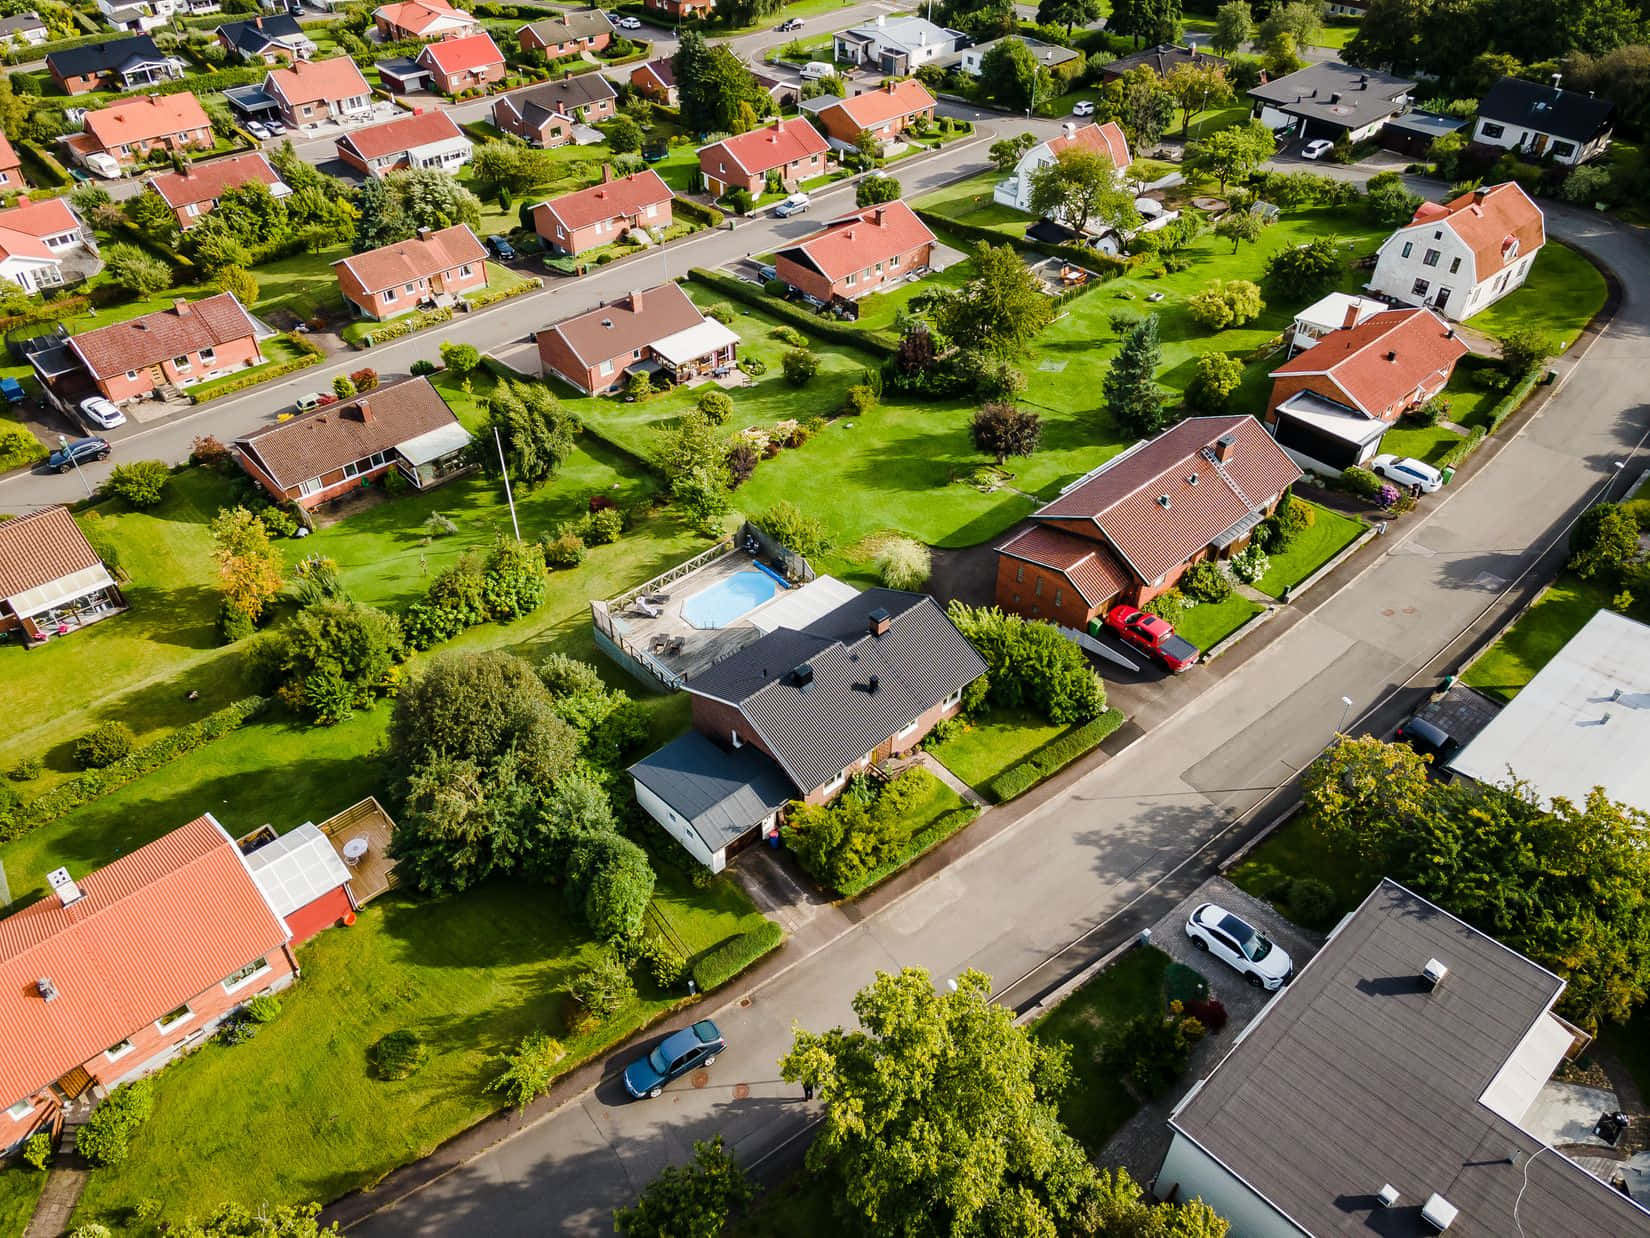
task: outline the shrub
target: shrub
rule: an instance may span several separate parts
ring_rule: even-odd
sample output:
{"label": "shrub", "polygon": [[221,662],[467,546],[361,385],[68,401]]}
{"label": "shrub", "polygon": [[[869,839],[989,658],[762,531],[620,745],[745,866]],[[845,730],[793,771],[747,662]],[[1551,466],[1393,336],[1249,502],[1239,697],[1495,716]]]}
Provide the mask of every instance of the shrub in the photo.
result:
{"label": "shrub", "polygon": [[687,962],[676,949],[667,942],[659,938],[650,937],[643,939],[638,948],[638,961],[645,966],[655,985],[662,990],[669,990],[679,984],[687,969]]}
{"label": "shrub", "polygon": [[915,539],[907,537],[894,537],[885,541],[877,551],[874,562],[879,579],[889,588],[913,591],[920,590],[928,581],[932,568],[931,554],[928,547]]}
{"label": "shrub", "polygon": [[227,446],[214,436],[197,436],[193,441],[189,458],[190,463],[217,470],[233,467],[233,460]]}
{"label": "shrub", "polygon": [[584,517],[582,536],[587,546],[594,546],[607,544],[617,541],[624,531],[624,514],[616,508],[605,508],[588,514]]}
{"label": "shrub", "polygon": [[1237,580],[1251,584],[1265,575],[1269,567],[1269,559],[1265,551],[1258,545],[1252,543],[1229,560],[1232,573]]}
{"label": "shrub", "polygon": [[1552,355],[1553,349],[1552,342],[1539,332],[1532,329],[1520,328],[1509,332],[1500,339],[1502,368],[1512,379],[1518,379],[1544,365]]}
{"label": "shrub", "polygon": [[40,776],[44,768],[44,760],[38,756],[21,759],[7,771],[7,779],[18,782],[30,781]]}
{"label": "shrub", "polygon": [[1194,321],[1211,330],[1217,331],[1244,325],[1259,316],[1265,307],[1258,285],[1246,280],[1211,281],[1187,301],[1187,309]]}
{"label": "shrub", "polygon": [[1147,602],[1143,608],[1148,613],[1156,616],[1171,624],[1178,624],[1193,607],[1195,603],[1178,588],[1172,587],[1157,595]]}
{"label": "shrub", "polygon": [[582,563],[586,555],[586,546],[579,534],[566,526],[561,526],[546,536],[544,543],[544,554],[546,562],[553,568],[572,568]]}
{"label": "shrub", "polygon": [[804,557],[818,556],[830,547],[829,536],[822,522],[804,513],[788,500],[783,500],[751,518],[751,523],[793,552]]}
{"label": "shrub", "polygon": [[751,476],[760,460],[760,455],[754,444],[746,441],[739,441],[729,447],[726,458],[730,486],[736,488]]}
{"label": "shrub", "polygon": [[1105,691],[1083,652],[1050,624],[1004,613],[996,607],[972,608],[954,600],[948,608],[948,616],[986,661],[991,684],[991,704],[1006,708],[1026,707],[1055,723],[1083,722],[1100,716],[1105,710]]}
{"label": "shrub", "polygon": [[431,1055],[430,1047],[415,1033],[406,1029],[397,1029],[380,1038],[369,1051],[369,1060],[377,1077],[383,1080],[392,1081],[408,1078],[426,1065]]}
{"label": "shrub", "polygon": [[1214,604],[1225,601],[1232,594],[1232,584],[1217,562],[1204,560],[1192,565],[1181,577],[1179,587],[1184,593],[1200,602]]}
{"label": "shrub", "polygon": [[567,987],[568,994],[584,1011],[599,1020],[604,1020],[615,1014],[635,998],[635,986],[623,965],[612,951],[604,950],[598,953],[593,963],[572,978]]}
{"label": "shrub", "polygon": [[1224,1005],[1217,997],[1188,1000],[1184,1005],[1185,1014],[1195,1019],[1208,1031],[1217,1033],[1226,1026],[1229,1016]]}
{"label": "shrub", "polygon": [[1634,515],[1618,504],[1602,503],[1590,508],[1582,514],[1571,532],[1569,568],[1584,580],[1600,579],[1605,581],[1614,580],[1637,555],[1639,528]]}
{"label": "shrub", "polygon": [[1154,1097],[1173,1085],[1185,1067],[1190,1056],[1191,1040],[1181,1019],[1177,1017],[1166,1018],[1153,1014],[1141,1014],[1129,1020],[1106,1056],[1109,1065],[1124,1075],[1145,1097]]}
{"label": "shrub", "polygon": [[1422,404],[1408,410],[1405,414],[1405,419],[1418,426],[1431,427],[1447,417],[1451,407],[1451,402],[1443,396],[1435,396]]}
{"label": "shrub", "polygon": [[567,1054],[560,1043],[541,1031],[525,1034],[513,1051],[499,1056],[504,1068],[487,1086],[487,1090],[501,1093],[510,1105],[521,1108],[549,1090],[555,1076],[555,1067]]}
{"label": "shrub", "polygon": [[153,1112],[153,1079],[143,1078],[115,1089],[92,1113],[77,1135],[77,1150],[96,1166],[113,1167],[122,1164],[129,1154],[132,1137]]}
{"label": "shrub", "polygon": [[1320,879],[1311,877],[1301,877],[1291,881],[1287,888],[1286,900],[1291,918],[1305,927],[1316,929],[1327,929],[1337,917],[1339,902],[1332,887]]}
{"label": "shrub", "polygon": [[23,1147],[22,1158],[26,1164],[38,1171],[48,1169],[52,1156],[51,1136],[46,1132],[40,1131],[29,1136]]}
{"label": "shrub", "polygon": [[135,737],[130,727],[122,722],[108,722],[99,725],[80,737],[75,743],[73,753],[77,766],[83,770],[102,769],[127,756],[134,747]]}
{"label": "shrub", "polygon": [[878,403],[877,393],[868,384],[856,384],[847,389],[844,400],[844,414],[856,418],[863,417],[875,409]]}
{"label": "shrub", "polygon": [[[263,509],[257,516],[271,537],[291,537],[296,533],[298,526],[296,518],[284,508],[271,506]],[[391,476],[399,475],[397,470]]]}
{"label": "shrub", "polygon": [[1208,352],[1199,356],[1195,364],[1193,376],[1187,390],[1188,401],[1195,407],[1204,412],[1217,413],[1225,410],[1232,395],[1240,386],[1243,376],[1243,365],[1237,358],[1222,352]]}
{"label": "shrub", "polygon": [[1280,504],[1274,516],[1283,538],[1282,544],[1286,546],[1316,524],[1316,509],[1310,504],[1296,496],[1290,494]]}
{"label": "shrub", "polygon": [[335,377],[332,383],[333,393],[341,400],[347,400],[353,397],[358,393],[352,380],[344,375],[340,374]]}
{"label": "shrub", "polygon": [[698,397],[695,406],[712,425],[723,425],[734,413],[734,403],[731,397],[725,390],[715,386],[707,386]]}
{"label": "shrub", "polygon": [[706,308],[704,312],[706,317],[710,318],[724,325],[728,325],[733,320],[735,313],[733,306],[727,302],[717,302]]}
{"label": "shrub", "polygon": [[785,378],[791,385],[799,387],[805,385],[817,374],[820,364],[818,356],[807,348],[795,348],[785,354],[783,360],[783,370]]}
{"label": "shrub", "polygon": [[142,511],[160,504],[170,477],[170,470],[164,462],[157,460],[141,460],[114,466],[104,484],[106,490]]}
{"label": "shrub", "polygon": [[408,371],[414,376],[426,376],[436,373],[439,368],[436,363],[425,358],[421,358],[411,363]]}
{"label": "shrub", "polygon": [[774,921],[765,921],[762,926],[733,938],[707,953],[693,967],[693,978],[699,991],[708,992],[722,985],[781,944],[784,936],[782,928]]}
{"label": "shrub", "polygon": [[282,1006],[279,998],[273,994],[259,994],[248,1000],[243,1008],[248,1017],[260,1025],[272,1022],[281,1014]]}
{"label": "shrub", "polygon": [[626,379],[625,386],[625,398],[630,401],[636,401],[645,399],[653,393],[653,385],[650,376],[645,372],[638,370],[630,373]]}
{"label": "shrub", "polygon": [[740,359],[738,364],[741,371],[752,377],[760,377],[766,373],[766,364],[761,359],[754,357],[746,357]]}
{"label": "shrub", "polygon": [[1377,501],[1383,488],[1381,480],[1372,471],[1353,465],[1344,470],[1341,475],[1342,480],[1350,491],[1359,497],[1372,502]]}
{"label": "shrub", "polygon": [[379,385],[379,377],[376,370],[369,367],[355,371],[350,374],[350,381],[354,386],[357,393],[364,393],[374,389]]}
{"label": "shrub", "polygon": [[771,337],[793,348],[806,348],[809,342],[808,337],[794,327],[782,324],[771,329],[769,333]]}

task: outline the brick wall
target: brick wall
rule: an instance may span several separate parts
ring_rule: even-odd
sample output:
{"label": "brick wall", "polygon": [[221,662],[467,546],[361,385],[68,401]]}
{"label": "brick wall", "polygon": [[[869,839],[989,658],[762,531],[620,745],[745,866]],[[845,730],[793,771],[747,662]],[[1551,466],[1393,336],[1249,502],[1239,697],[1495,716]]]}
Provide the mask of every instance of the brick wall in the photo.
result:
{"label": "brick wall", "polygon": [[1104,614],[1106,609],[1118,599],[1105,599],[1097,606],[1090,607],[1067,577],[1052,569],[1003,554],[999,554],[995,600],[1002,609],[1029,618],[1045,620],[1084,630],[1091,619]]}
{"label": "brick wall", "polygon": [[94,380],[100,392],[117,403],[149,394],[158,386],[154,370],[159,369],[163,381],[179,386],[221,376],[262,360],[255,338],[249,336],[217,346],[210,362],[204,361],[198,351],[187,354],[188,368],[178,366],[175,358],[168,357],[138,368],[130,378],[125,372]]}

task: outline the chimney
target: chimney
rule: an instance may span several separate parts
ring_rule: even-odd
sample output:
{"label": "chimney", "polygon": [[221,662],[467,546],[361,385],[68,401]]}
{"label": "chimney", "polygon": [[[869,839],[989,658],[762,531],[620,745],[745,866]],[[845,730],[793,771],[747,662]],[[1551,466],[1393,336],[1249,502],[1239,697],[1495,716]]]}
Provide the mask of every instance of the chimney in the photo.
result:
{"label": "chimney", "polygon": [[433,230],[429,227],[425,226],[417,229],[417,239],[420,241],[426,241]]}
{"label": "chimney", "polygon": [[872,674],[868,677],[867,686],[867,692],[873,695],[877,693],[879,689],[879,678],[876,674]]}
{"label": "chimney", "polygon": [[1390,1208],[1395,1206],[1401,1196],[1398,1190],[1390,1184],[1384,1184],[1376,1196],[1383,1208]]}
{"label": "chimney", "polygon": [[1156,501],[1164,510],[1168,510],[1171,505],[1170,495],[1164,494],[1158,497]]}
{"label": "chimney", "polygon": [[1329,104],[1334,105],[1341,103],[1341,96],[1340,92],[1332,92],[1329,97]]}
{"label": "chimney", "polygon": [[1473,190],[1473,198],[1475,203],[1482,203],[1487,197],[1489,190],[1488,186],[1478,185]]}
{"label": "chimney", "polygon": [[180,316],[188,315],[191,311],[188,301],[183,298],[174,298],[174,312]]}
{"label": "chimney", "polygon": [[1346,311],[1342,329],[1351,329],[1358,324],[1359,311],[1360,307],[1358,301],[1354,300],[1348,304]]}
{"label": "chimney", "polygon": [[369,399],[361,399],[357,405],[357,410],[360,421],[364,424],[372,424],[375,420],[375,415]]}
{"label": "chimney", "polygon": [[1433,1192],[1421,1209],[1421,1220],[1435,1232],[1442,1233],[1446,1231],[1457,1217],[1459,1209],[1439,1194]]}
{"label": "chimney", "polygon": [[611,183],[614,178],[613,166],[609,163],[604,163],[602,167],[602,183]]}
{"label": "chimney", "polygon": [[44,1001],[49,1002],[55,1000],[58,995],[58,990],[53,981],[50,977],[42,977],[36,980],[36,990]]}
{"label": "chimney", "polygon": [[879,204],[874,210],[872,216],[872,223],[877,227],[883,226],[886,212],[886,208]]}
{"label": "chimney", "polygon": [[1228,433],[1217,440],[1215,446],[1215,460],[1219,462],[1226,462],[1231,458],[1235,448],[1235,435]]}
{"label": "chimney", "polygon": [[868,616],[868,632],[873,637],[879,637],[887,632],[891,625],[891,614],[886,608],[878,608],[871,611]]}
{"label": "chimney", "polygon": [[1390,350],[1384,354],[1384,359],[1389,363],[1395,363],[1397,359],[1396,351]]}
{"label": "chimney", "polygon": [[883,86],[885,92],[891,94],[895,93],[897,86],[896,80],[890,78],[884,81]]}
{"label": "chimney", "polygon": [[630,307],[632,312],[638,314],[642,313],[643,303],[643,292],[640,290],[634,290],[629,294]]}
{"label": "chimney", "polygon": [[1421,988],[1426,992],[1432,992],[1442,983],[1448,973],[1448,967],[1435,957],[1429,959],[1422,971],[1420,978]]}
{"label": "chimney", "polygon": [[84,897],[76,882],[72,879],[66,867],[60,867],[50,871],[47,875],[48,885],[57,896],[62,906],[67,907],[77,902]]}

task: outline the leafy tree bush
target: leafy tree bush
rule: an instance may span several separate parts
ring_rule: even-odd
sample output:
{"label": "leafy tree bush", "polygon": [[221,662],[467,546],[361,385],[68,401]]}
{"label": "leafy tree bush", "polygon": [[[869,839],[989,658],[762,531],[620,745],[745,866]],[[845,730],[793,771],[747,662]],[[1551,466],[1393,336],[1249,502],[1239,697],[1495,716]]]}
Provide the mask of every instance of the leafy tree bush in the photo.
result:
{"label": "leafy tree bush", "polygon": [[1034,453],[1041,439],[1042,427],[1040,417],[1036,412],[1008,403],[988,403],[979,409],[973,417],[971,431],[976,447],[984,453],[993,457],[998,465],[1002,465],[1008,456],[1028,456]]}
{"label": "leafy tree bush", "polygon": [[1305,927],[1313,929],[1328,929],[1338,917],[1339,902],[1332,887],[1320,879],[1311,877],[1301,877],[1291,881],[1287,889],[1286,900],[1291,919]]}
{"label": "leafy tree bush", "polygon": [[990,698],[992,705],[1005,708],[1027,707],[1054,723],[1077,723],[1095,718],[1105,710],[1105,690],[1080,649],[1047,623],[1023,619],[994,607],[971,607],[954,600],[948,607],[948,616],[985,660],[991,685]]}
{"label": "leafy tree bush", "polygon": [[863,208],[898,200],[902,195],[902,189],[899,181],[895,177],[884,175],[870,175],[861,179],[856,188],[856,205]]}
{"label": "leafy tree bush", "polygon": [[857,418],[866,416],[876,408],[878,403],[878,395],[876,390],[868,384],[857,384],[849,387],[845,393],[844,414]]}
{"label": "leafy tree bush", "polygon": [[476,457],[483,469],[491,473],[499,469],[497,448],[493,446],[495,430],[501,442],[512,485],[532,490],[551,478],[574,449],[574,436],[581,430],[577,418],[562,407],[546,385],[508,380],[499,384],[488,399],[488,417],[477,440]]}
{"label": "leafy tree bush", "polygon": [[1309,503],[1294,495],[1288,495],[1280,503],[1274,516],[1282,536],[1282,547],[1291,544],[1316,523],[1316,509]]}
{"label": "leafy tree bush", "polygon": [[1451,401],[1443,395],[1438,395],[1406,411],[1404,418],[1416,426],[1431,427],[1448,416],[1451,406]]}
{"label": "leafy tree bush", "polygon": [[270,542],[266,525],[244,507],[221,509],[210,525],[214,546],[213,556],[218,565],[220,584],[226,606],[244,616],[248,629],[260,618],[267,603],[280,592],[284,584],[285,556]]}
{"label": "leafy tree bush", "polygon": [[469,375],[481,365],[481,356],[479,351],[474,345],[444,341],[439,346],[442,367],[451,375],[461,379]]}
{"label": "leafy tree bush", "polygon": [[1614,195],[1613,177],[1609,168],[1598,164],[1580,166],[1568,174],[1561,187],[1559,196],[1572,204],[1585,205],[1613,201]]}
{"label": "leafy tree bush", "polygon": [[629,116],[619,115],[605,129],[609,148],[616,154],[625,154],[641,151],[643,143],[643,132],[641,126]]}
{"label": "leafy tree bush", "polygon": [[711,425],[721,426],[733,415],[734,403],[731,397],[725,390],[715,386],[707,386],[697,398],[695,406]]}
{"label": "leafy tree bush", "polygon": [[732,1216],[754,1197],[754,1189],[726,1146],[721,1135],[694,1142],[692,1162],[685,1166],[669,1166],[643,1190],[635,1205],[614,1210],[615,1230],[625,1238],[721,1238]]}
{"label": "leafy tree bush", "polygon": [[1403,181],[1401,174],[1395,171],[1387,171],[1372,176],[1366,186],[1366,203],[1369,214],[1374,222],[1384,228],[1394,228],[1408,223],[1423,200],[1420,196],[1409,191]]}
{"label": "leafy tree bush", "polygon": [[565,654],[552,652],[539,662],[537,668],[538,677],[552,697],[597,695],[607,690],[597,668],[589,663]]}
{"label": "leafy tree bush", "polygon": [[817,374],[820,364],[818,356],[809,349],[798,347],[785,353],[782,364],[785,378],[791,385],[799,387],[805,385]]}
{"label": "leafy tree bush", "polygon": [[607,940],[628,940],[637,936],[655,885],[655,876],[646,855],[638,845],[615,832],[591,833],[574,843],[568,859],[566,893],[596,935]]}
{"label": "leafy tree bush", "polygon": [[624,531],[625,515],[616,508],[605,508],[600,510],[587,513],[581,523],[582,535],[587,545],[594,546],[609,544],[618,540]]}
{"label": "leafy tree bush", "polygon": [[169,1224],[164,1228],[167,1234],[176,1238],[342,1238],[336,1224],[320,1227],[318,1221],[319,1205],[311,1203],[302,1205],[260,1206],[254,1210],[240,1204],[224,1204],[211,1213],[205,1222],[191,1221],[181,1225]]}
{"label": "leafy tree bush", "polygon": [[332,384],[333,393],[341,400],[348,400],[354,398],[358,393],[355,383],[346,375],[341,374],[334,377]]}
{"label": "leafy tree bush", "polygon": [[809,558],[819,556],[829,549],[831,542],[828,531],[819,519],[805,514],[788,500],[782,500],[750,519],[751,523],[795,553]]}
{"label": "leafy tree bush", "polygon": [[557,568],[569,568],[578,566],[586,557],[586,546],[581,536],[570,527],[560,526],[546,536],[543,544],[545,559],[549,566]]}
{"label": "leafy tree bush", "polygon": [[[939,330],[950,340],[968,342],[970,347],[1008,361],[1023,354],[1053,316],[1052,302],[1015,250],[1007,244],[993,247],[981,242],[974,251],[974,263],[979,275],[936,303],[932,315]],[[906,364],[902,346],[901,366]]]}
{"label": "leafy tree bush", "polygon": [[605,1020],[617,1013],[636,997],[635,986],[623,964],[611,950],[602,950],[597,952],[591,964],[576,974],[569,983],[566,992],[586,1012],[598,1020]]}
{"label": "leafy tree bush", "polygon": [[626,377],[625,388],[625,396],[628,401],[636,401],[645,399],[653,393],[653,384],[649,375],[643,371],[637,370],[632,372]]}
{"label": "leafy tree bush", "polygon": [[1552,342],[1540,332],[1530,328],[1516,328],[1500,338],[1502,370],[1513,379],[1520,379],[1547,363],[1553,352]]}
{"label": "leafy tree bush", "polygon": [[1121,1073],[1146,1097],[1158,1096],[1174,1085],[1186,1068],[1194,1040],[1179,1017],[1140,1013],[1125,1024],[1107,1055],[1108,1065]]}
{"label": "leafy tree bush", "polygon": [[366,605],[347,601],[325,601],[306,607],[281,631],[268,637],[259,656],[279,684],[278,695],[290,707],[318,724],[328,725],[341,721],[394,688],[393,670],[407,652],[399,620],[391,614]]}
{"label": "leafy tree bush", "polygon": [[1146,612],[1164,620],[1169,623],[1177,625],[1196,604],[1181,589],[1172,587],[1163,591],[1148,601],[1143,608]]}
{"label": "leafy tree bush", "polygon": [[1211,330],[1217,331],[1244,325],[1260,315],[1265,307],[1258,285],[1246,280],[1212,281],[1187,301],[1187,309],[1194,321]]}
{"label": "leafy tree bush", "polygon": [[92,1113],[77,1135],[76,1150],[95,1166],[117,1167],[127,1159],[133,1137],[152,1114],[154,1102],[152,1078],[143,1078],[116,1088]]}
{"label": "leafy tree bush", "polygon": [[171,286],[173,279],[171,268],[164,262],[134,245],[116,242],[105,247],[102,252],[105,272],[110,282],[136,297],[150,297]]}
{"label": "leafy tree bush", "polygon": [[170,479],[170,470],[164,462],[157,460],[142,460],[117,465],[111,471],[103,486],[110,492],[123,499],[134,508],[146,510],[159,504],[164,496],[166,486]]}
{"label": "leafy tree bush", "polygon": [[415,1033],[406,1029],[397,1029],[380,1038],[369,1052],[369,1058],[378,1078],[391,1081],[407,1078],[426,1065],[431,1055],[430,1047]]}
{"label": "leafy tree bush", "polygon": [[1181,577],[1179,584],[1180,589],[1200,602],[1215,604],[1225,601],[1232,594],[1232,584],[1217,562],[1209,560],[1203,560],[1192,565]]}
{"label": "leafy tree bush", "polygon": [[53,1152],[50,1133],[39,1131],[29,1136],[24,1143],[22,1155],[23,1161],[32,1168],[38,1171],[45,1171],[50,1164]]}
{"label": "leafy tree bush", "polygon": [[679,984],[687,969],[687,962],[675,948],[661,938],[645,937],[637,947],[638,962],[646,967],[649,975],[658,988],[668,992]]}
{"label": "leafy tree bush", "polygon": [[246,267],[237,265],[228,265],[219,270],[214,278],[214,286],[221,291],[232,293],[243,306],[250,307],[258,301],[260,289],[257,279]]}
{"label": "leafy tree bush", "polygon": [[1151,313],[1134,325],[1123,339],[1121,349],[1111,362],[1103,382],[1103,392],[1107,413],[1128,433],[1141,436],[1153,435],[1163,428],[1165,421],[1165,395],[1154,379],[1161,358],[1158,317]]}
{"label": "leafy tree bush", "polygon": [[1570,537],[1571,556],[1568,565],[1581,579],[1610,581],[1619,578],[1622,572],[1638,555],[1638,524],[1632,515],[1619,504],[1603,503],[1588,509],[1575,524]]}
{"label": "leafy tree bush", "polygon": [[1383,485],[1380,478],[1369,470],[1356,466],[1351,466],[1344,470],[1341,476],[1348,489],[1357,496],[1371,502],[1378,500]]}
{"label": "leafy tree bush", "polygon": [[490,618],[505,621],[530,613],[542,603],[546,585],[543,549],[535,543],[517,541],[500,533],[486,559],[482,579],[483,600]]}
{"label": "leafy tree bush", "polygon": [[436,363],[426,358],[420,358],[410,363],[409,372],[415,377],[432,375],[437,372],[439,368]]}
{"label": "leafy tree bush", "polygon": [[548,1091],[555,1079],[555,1067],[566,1055],[566,1051],[560,1043],[543,1032],[532,1032],[523,1036],[513,1051],[500,1055],[498,1059],[503,1068],[487,1086],[487,1090],[502,1094],[508,1104],[520,1109]]}
{"label": "leafy tree bush", "polygon": [[1203,412],[1216,413],[1226,410],[1232,396],[1240,386],[1243,378],[1243,365],[1237,358],[1223,352],[1205,352],[1197,358],[1192,379],[1187,388],[1188,401]]}
{"label": "leafy tree bush", "polygon": [[110,765],[128,755],[134,747],[135,735],[125,722],[111,721],[99,725],[77,739],[72,750],[75,762],[80,769],[99,769]]}
{"label": "leafy tree bush", "polygon": [[1251,584],[1263,577],[1269,568],[1269,556],[1259,545],[1252,543],[1244,549],[1234,555],[1228,560],[1232,574],[1237,580]]}
{"label": "leafy tree bush", "polygon": [[770,920],[762,923],[758,928],[745,932],[713,949],[695,962],[692,968],[693,979],[700,992],[709,993],[739,974],[760,958],[781,944],[785,933],[776,922]]}
{"label": "leafy tree bush", "polygon": [[1268,261],[1265,278],[1285,300],[1294,301],[1316,295],[1333,283],[1343,269],[1344,265],[1337,239],[1333,237],[1319,237],[1309,242],[1278,251]]}
{"label": "leafy tree bush", "polygon": [[888,588],[915,591],[921,590],[930,577],[932,569],[931,554],[928,547],[915,539],[907,537],[891,537],[884,541],[876,552],[874,563],[879,579]]}

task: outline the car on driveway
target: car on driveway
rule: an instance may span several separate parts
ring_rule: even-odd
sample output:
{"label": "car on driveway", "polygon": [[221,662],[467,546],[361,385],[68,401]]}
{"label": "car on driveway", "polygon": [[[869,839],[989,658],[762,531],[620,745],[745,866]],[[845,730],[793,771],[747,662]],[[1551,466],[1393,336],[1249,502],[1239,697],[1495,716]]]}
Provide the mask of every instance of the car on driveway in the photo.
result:
{"label": "car on driveway", "polygon": [[777,32],[786,33],[801,29],[805,23],[801,18],[793,17],[781,23],[775,28]]}
{"label": "car on driveway", "polygon": [[1318,139],[1309,142],[1302,148],[1301,157],[1308,160],[1319,160],[1328,156],[1334,148],[1333,142],[1325,139]]}
{"label": "car on driveway", "polygon": [[1408,457],[1400,458],[1390,454],[1382,454],[1375,457],[1371,463],[1371,471],[1406,488],[1418,485],[1424,493],[1433,493],[1440,489],[1444,483],[1441,471],[1417,459]]}
{"label": "car on driveway", "polygon": [[101,396],[93,396],[82,400],[79,405],[80,412],[85,420],[103,429],[112,429],[125,424],[126,419],[118,406],[111,401]]}
{"label": "car on driveway", "polygon": [[56,473],[64,473],[77,465],[107,459],[113,448],[107,440],[97,437],[89,437],[72,441],[50,454],[46,467]]}
{"label": "car on driveway", "polygon": [[616,24],[619,29],[630,30],[636,30],[641,29],[643,23],[638,18],[631,16],[626,16],[619,19]]}
{"label": "car on driveway", "polygon": [[248,121],[245,126],[246,130],[256,138],[266,140],[273,136],[272,132],[260,121]]}
{"label": "car on driveway", "polygon": [[271,117],[265,119],[260,122],[263,126],[273,136],[279,137],[286,133],[286,128],[285,124],[277,119]]}
{"label": "car on driveway", "polygon": [[669,1082],[699,1067],[712,1065],[727,1045],[715,1022],[706,1019],[669,1035],[649,1053],[626,1068],[623,1074],[623,1084],[633,1098],[657,1098]]}
{"label": "car on driveway", "polygon": [[1087,100],[1083,100],[1076,103],[1072,109],[1072,115],[1080,117],[1090,117],[1094,115],[1095,111],[1095,105],[1093,101]]}
{"label": "car on driveway", "polygon": [[806,212],[810,204],[808,195],[804,193],[792,193],[775,207],[773,212],[776,217],[785,218]]}
{"label": "car on driveway", "polygon": [[338,396],[334,393],[317,391],[300,396],[295,403],[295,412],[304,413],[338,401]]}
{"label": "car on driveway", "polygon": [[492,235],[486,238],[485,245],[495,258],[501,261],[509,261],[515,259],[517,254],[514,248],[508,239],[501,235]]}
{"label": "car on driveway", "polygon": [[1212,902],[1205,902],[1194,909],[1187,921],[1185,930],[1194,947],[1218,958],[1242,974],[1249,984],[1269,990],[1276,990],[1293,979],[1294,967],[1287,953],[1244,920]]}
{"label": "car on driveway", "polygon": [[1417,754],[1431,757],[1435,768],[1440,766],[1461,748],[1461,744],[1438,724],[1415,714],[1400,724],[1395,733],[1395,740],[1408,744]]}

